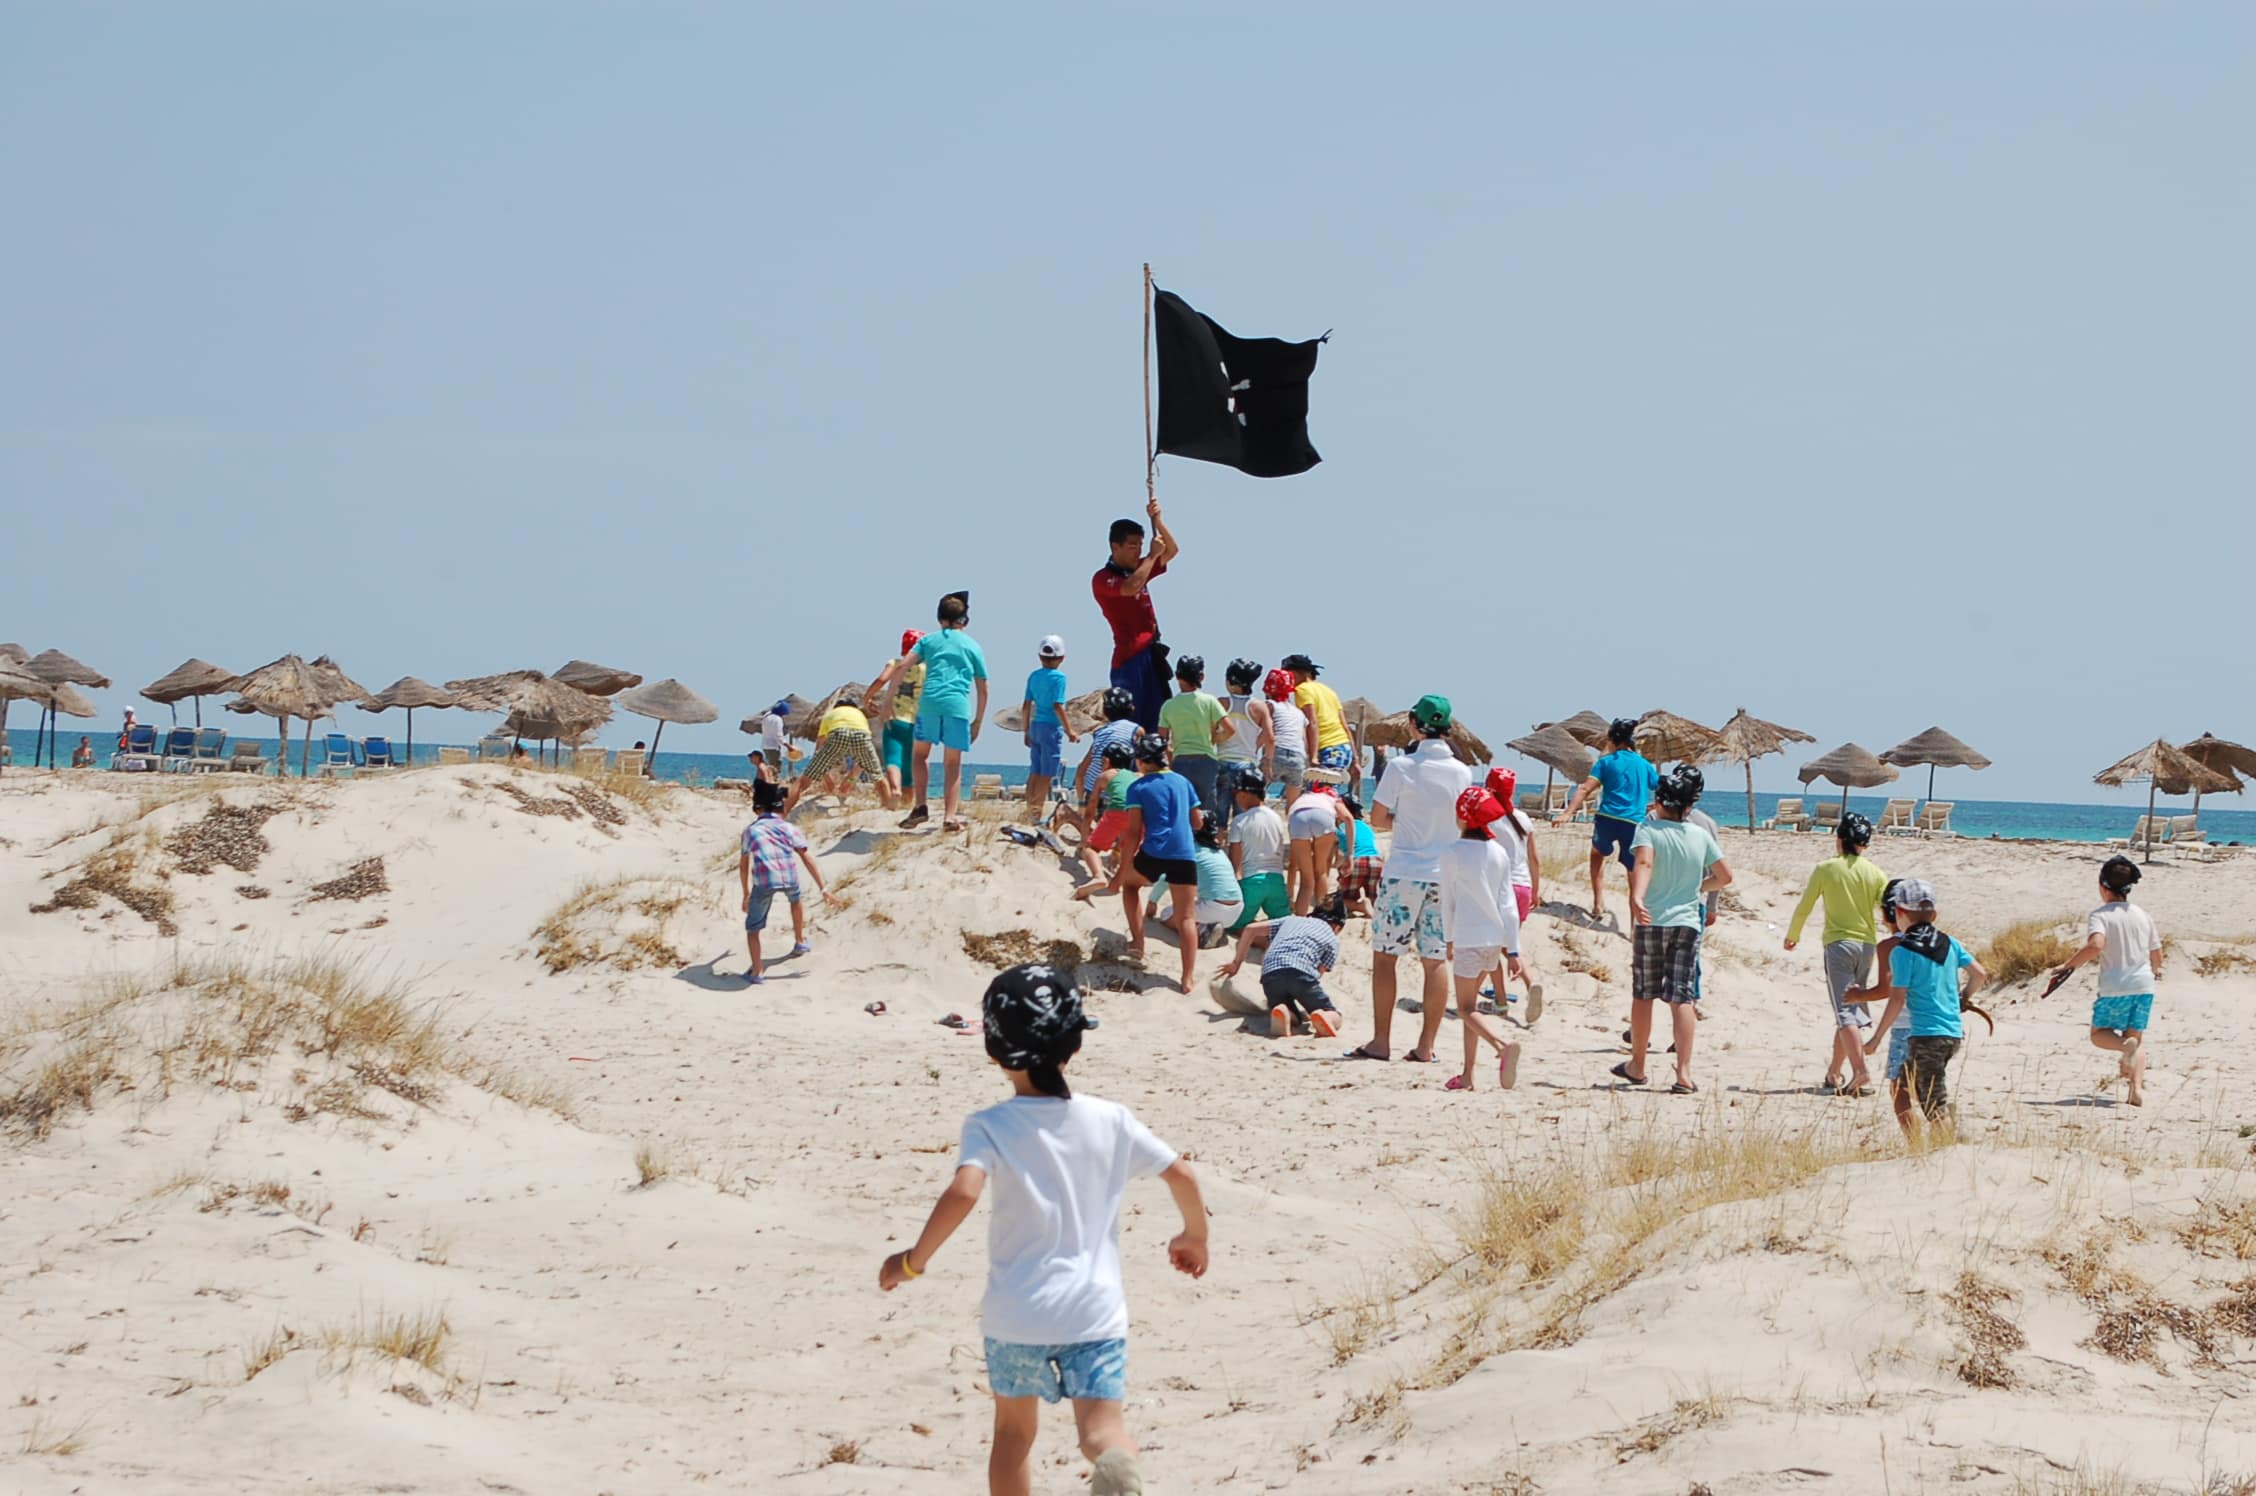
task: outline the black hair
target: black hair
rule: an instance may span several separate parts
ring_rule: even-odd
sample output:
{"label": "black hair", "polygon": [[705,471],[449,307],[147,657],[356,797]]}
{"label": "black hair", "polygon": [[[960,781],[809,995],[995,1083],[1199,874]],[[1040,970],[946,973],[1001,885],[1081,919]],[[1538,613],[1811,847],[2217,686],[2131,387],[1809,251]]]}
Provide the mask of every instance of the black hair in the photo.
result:
{"label": "black hair", "polygon": [[1244,767],[1239,769],[1233,777],[1232,788],[1233,793],[1244,793],[1253,795],[1257,800],[1266,799],[1267,784],[1257,769]]}
{"label": "black hair", "polygon": [[1221,832],[1212,820],[1205,820],[1194,832],[1194,843],[1198,846],[1216,850],[1221,850]]}
{"label": "black hair", "polygon": [[1110,528],[1108,540],[1111,545],[1116,546],[1130,539],[1141,541],[1146,533],[1144,526],[1139,522],[1131,518],[1122,518],[1114,521]]}
{"label": "black hair", "polygon": [[2127,857],[2117,855],[2108,859],[2100,868],[2099,879],[2103,887],[2127,899],[2130,888],[2141,880],[2142,874],[2137,864]]}
{"label": "black hair", "polygon": [[1613,719],[1608,728],[1608,743],[1624,747],[1633,747],[1637,722],[1633,719]]}
{"label": "black hair", "polygon": [[1061,1069],[1081,1048],[1083,1032],[1092,1025],[1084,1012],[1081,996],[1071,973],[1040,963],[1026,963],[1003,970],[990,982],[983,999],[984,1043],[989,1056],[1006,1069],[1024,1071],[1037,1092],[1062,1100],[1072,1097]]}
{"label": "black hair", "polygon": [[753,788],[753,803],[755,810],[763,813],[780,810],[787,792],[785,786],[776,780],[761,779],[755,781]]}
{"label": "black hair", "polygon": [[1196,687],[1202,685],[1205,677],[1205,665],[1202,657],[1194,655],[1186,655],[1179,658],[1175,664],[1174,675],[1177,680]]}
{"label": "black hair", "polygon": [[1263,672],[1260,663],[1244,658],[1232,659],[1226,670],[1226,682],[1233,691],[1253,689]]}
{"label": "black hair", "polygon": [[1311,907],[1310,916],[1332,925],[1336,928],[1345,926],[1346,917],[1344,896],[1335,891]]}
{"label": "black hair", "polygon": [[1353,818],[1359,821],[1364,818],[1364,809],[1359,799],[1351,794],[1342,792],[1339,797],[1342,803],[1348,810]]}
{"label": "black hair", "polygon": [[1904,879],[1892,878],[1887,881],[1882,892],[1880,903],[1884,917],[1892,924],[1898,913],[1897,894]]}
{"label": "black hair", "polygon": [[1134,749],[1130,743],[1114,742],[1104,745],[1101,754],[1101,761],[1105,766],[1120,768],[1132,767],[1135,761]]}
{"label": "black hair", "polygon": [[936,613],[937,621],[943,625],[960,625],[968,623],[969,613],[968,598],[962,593],[950,593],[941,598]]}

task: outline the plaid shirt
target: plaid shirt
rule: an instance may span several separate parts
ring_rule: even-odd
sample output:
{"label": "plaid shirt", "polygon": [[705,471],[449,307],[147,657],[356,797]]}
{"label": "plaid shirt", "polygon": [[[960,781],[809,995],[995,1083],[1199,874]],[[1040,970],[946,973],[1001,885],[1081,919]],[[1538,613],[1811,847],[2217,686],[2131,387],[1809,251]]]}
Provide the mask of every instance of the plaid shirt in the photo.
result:
{"label": "plaid shirt", "polygon": [[799,883],[796,853],[809,845],[797,828],[776,814],[758,817],[743,830],[740,847],[741,853],[751,859],[751,886],[756,889],[771,890],[797,888]]}

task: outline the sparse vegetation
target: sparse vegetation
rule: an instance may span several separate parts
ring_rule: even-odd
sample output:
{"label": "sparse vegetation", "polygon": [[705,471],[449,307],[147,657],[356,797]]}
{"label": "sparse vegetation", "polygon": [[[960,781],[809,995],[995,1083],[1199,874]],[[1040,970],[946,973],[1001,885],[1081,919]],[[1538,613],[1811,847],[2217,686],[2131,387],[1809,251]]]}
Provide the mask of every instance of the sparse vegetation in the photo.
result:
{"label": "sparse vegetation", "polygon": [[212,804],[201,818],[180,828],[164,841],[165,850],[174,858],[177,870],[192,874],[206,874],[223,865],[243,874],[252,874],[271,847],[263,833],[263,824],[288,808],[278,800],[264,800],[248,805],[232,805],[223,801]]}
{"label": "sparse vegetation", "polygon": [[340,876],[314,885],[310,896],[312,901],[345,900],[356,901],[389,892],[383,857],[378,856],[357,861]]}
{"label": "sparse vegetation", "polygon": [[2256,958],[2244,952],[2231,949],[2213,949],[2193,958],[2192,963],[2197,974],[2205,978],[2224,977],[2240,971],[2256,971]]}
{"label": "sparse vegetation", "polygon": [[1029,962],[1044,962],[1069,975],[1088,959],[1077,942],[1069,940],[1041,940],[1028,930],[1015,929],[994,934],[978,934],[967,930],[961,932],[964,951],[974,961],[998,970]]}
{"label": "sparse vegetation", "polygon": [[20,1445],[22,1455],[67,1458],[86,1448],[85,1430],[87,1426],[83,1421],[65,1430],[51,1423],[43,1415],[35,1416],[26,1430]]}
{"label": "sparse vegetation", "polygon": [[176,902],[169,888],[135,882],[146,843],[129,829],[114,836],[110,845],[86,858],[76,876],[59,887],[47,902],[30,905],[30,913],[43,914],[68,909],[86,910],[98,907],[103,897],[109,897],[157,927],[160,934],[170,937],[180,933],[171,916]]}
{"label": "sparse vegetation", "polygon": [[1670,1410],[1646,1421],[1636,1437],[1618,1447],[1617,1458],[1626,1460],[1636,1455],[1655,1453],[1682,1435],[1717,1422],[1728,1414],[1729,1400],[1710,1394],[1699,1397],[1678,1399]]}
{"label": "sparse vegetation", "polygon": [[630,877],[583,884],[535,929],[535,954],[551,974],[559,974],[587,966],[605,966],[621,971],[682,965],[686,959],[672,941],[671,922],[687,908],[703,914],[720,914],[719,901],[693,884],[679,879]]}
{"label": "sparse vegetation", "polygon": [[2015,1379],[2009,1359],[2012,1353],[2026,1347],[2026,1337],[2015,1322],[2001,1312],[2000,1305],[2011,1303],[2015,1297],[2010,1290],[1987,1280],[1972,1270],[1962,1271],[1952,1292],[1943,1299],[1968,1343],[1968,1352],[1957,1368],[1960,1380],[1978,1388],[2002,1388],[2014,1385]]}
{"label": "sparse vegetation", "polygon": [[638,1176],[638,1187],[648,1188],[664,1178],[671,1177],[676,1170],[669,1152],[661,1144],[645,1141],[637,1144],[634,1161]]}
{"label": "sparse vegetation", "polygon": [[2201,1200],[2192,1220],[2178,1230],[2179,1239],[2187,1249],[2203,1256],[2224,1257],[2245,1261],[2256,1258],[2256,1196],[2231,1201],[2211,1196]]}
{"label": "sparse vegetation", "polygon": [[832,1465],[850,1465],[858,1463],[861,1455],[861,1446],[858,1440],[841,1440],[833,1443],[821,1463],[825,1466]]}
{"label": "sparse vegetation", "polygon": [[2074,916],[2022,920],[1999,930],[1980,950],[1979,959],[1996,983],[2007,985],[2042,975],[2054,969],[2073,955],[2083,942],[2064,932],[2079,923]]}

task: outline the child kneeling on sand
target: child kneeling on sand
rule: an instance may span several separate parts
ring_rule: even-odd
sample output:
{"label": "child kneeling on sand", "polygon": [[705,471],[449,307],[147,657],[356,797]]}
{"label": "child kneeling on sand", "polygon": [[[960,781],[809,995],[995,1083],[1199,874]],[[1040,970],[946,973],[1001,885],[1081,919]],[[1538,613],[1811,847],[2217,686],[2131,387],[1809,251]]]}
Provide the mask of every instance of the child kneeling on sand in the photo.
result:
{"label": "child kneeling on sand", "polygon": [[2087,919],[2087,941],[2054,975],[2054,989],[2074,969],[2090,961],[2100,961],[2098,993],[2091,1015],[2090,1038],[2094,1046],[2121,1054],[2119,1073],[2127,1083],[2127,1103],[2142,1107],[2145,1067],[2144,1037],[2150,1018],[2154,991],[2164,964],[2164,948],[2151,915],[2129,903],[2129,891],[2142,877],[2139,867],[2127,857],[2115,856],[2102,866],[2099,876],[2101,904]]}
{"label": "child kneeling on sand", "polygon": [[1168,1245],[1169,1262],[1180,1272],[1202,1278],[1209,1262],[1207,1214],[1193,1168],[1120,1104],[1070,1092],[1063,1074],[1090,1024],[1072,978],[1043,964],[1013,966],[995,977],[982,1002],[987,1054],[1009,1077],[1014,1096],[965,1118],[956,1172],[912,1247],[884,1258],[878,1284],[886,1292],[926,1274],[939,1250],[970,1215],[990,1177],[995,1187],[982,1322],[987,1373],[996,1408],[987,1482],[993,1496],[1028,1492],[1041,1403],[1071,1399],[1082,1453],[1094,1464],[1091,1489],[1098,1496],[1141,1496],[1143,1480],[1123,1415],[1128,1321],[1118,1246],[1118,1219],[1129,1179],[1155,1174],[1169,1187],[1184,1226]]}
{"label": "child kneeling on sand", "polygon": [[1339,1012],[1323,987],[1321,977],[1336,966],[1339,955],[1338,935],[1347,920],[1343,902],[1336,894],[1305,915],[1295,915],[1248,925],[1240,934],[1236,955],[1218,974],[1224,981],[1236,975],[1253,946],[1266,946],[1261,972],[1262,993],[1270,1004],[1271,1036],[1289,1038],[1296,1018],[1304,1020],[1310,1030],[1325,1038],[1336,1037],[1341,1027]]}
{"label": "child kneeling on sand", "polygon": [[[1842,1001],[1853,1003],[1881,999],[1886,1002],[1874,1036],[1865,1046],[1868,1055],[1894,1027],[1899,1011],[1909,1016],[1900,1062],[1892,1047],[1887,1072],[1896,1117],[1906,1136],[1917,1142],[1921,1126],[1912,1111],[1914,1101],[1928,1124],[1944,1122],[1950,1106],[1945,1072],[1963,1042],[1962,1000],[1986,983],[1989,975],[1965,946],[1936,928],[1936,893],[1929,882],[1905,878],[1894,885],[1894,923],[1898,935],[1886,957],[1887,987],[1847,989]],[[1959,972],[1963,969],[1971,973],[1962,993]]]}
{"label": "child kneeling on sand", "polygon": [[740,844],[740,875],[749,959],[748,982],[755,985],[764,982],[762,934],[768,922],[773,899],[779,892],[787,898],[794,927],[793,957],[809,954],[797,863],[803,865],[827,900],[827,889],[802,833],[780,814],[788,793],[784,785],[772,780],[758,780],[752,788],[756,817],[743,831]]}
{"label": "child kneeling on sand", "polygon": [[[1201,824],[1194,833],[1193,861],[1197,871],[1197,898],[1192,912],[1201,949],[1220,944],[1219,937],[1225,929],[1235,932],[1242,924],[1243,899],[1233,865],[1222,849],[1220,833],[1211,819]],[[1163,919],[1162,902],[1168,895],[1170,880],[1163,875],[1149,890],[1146,922]]]}

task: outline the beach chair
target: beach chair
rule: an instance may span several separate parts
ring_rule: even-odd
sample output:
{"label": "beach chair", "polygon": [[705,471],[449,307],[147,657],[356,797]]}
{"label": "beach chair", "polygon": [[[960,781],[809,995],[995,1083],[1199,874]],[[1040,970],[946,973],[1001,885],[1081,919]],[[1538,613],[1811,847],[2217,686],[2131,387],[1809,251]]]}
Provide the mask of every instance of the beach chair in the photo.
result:
{"label": "beach chair", "polygon": [[254,741],[236,740],[226,765],[227,771],[238,772],[263,773],[266,767],[263,745]]}
{"label": "beach chair", "polygon": [[2108,839],[2108,846],[2125,850],[2144,847],[2150,844],[2160,845],[2168,839],[2170,817],[2141,815],[2137,819],[2129,836]]}
{"label": "beach chair", "polygon": [[393,769],[399,767],[394,758],[393,750],[387,736],[371,736],[363,739],[361,745],[361,767],[368,769]]}
{"label": "beach chair", "polygon": [[1796,797],[1782,797],[1777,804],[1773,816],[1761,822],[1760,829],[1790,829],[1796,831],[1805,831],[1811,826],[1811,818],[1804,808],[1804,799]]}
{"label": "beach chair", "polygon": [[1542,814],[1546,819],[1564,810],[1571,797],[1571,788],[1564,784],[1553,784],[1545,794],[1542,806]]}
{"label": "beach chair", "polygon": [[146,725],[133,727],[127,734],[125,746],[112,754],[110,769],[130,772],[150,771],[159,768],[161,763],[155,727]]}
{"label": "beach chair", "polygon": [[574,747],[571,765],[574,773],[600,775],[607,771],[609,758],[608,749],[592,746]]}
{"label": "beach chair", "polygon": [[443,746],[438,751],[438,763],[442,766],[453,764],[469,764],[472,760],[472,753],[469,748],[456,746]]}
{"label": "beach chair", "polygon": [[175,726],[166,731],[159,758],[160,771],[172,772],[186,769],[195,754],[196,728]]}
{"label": "beach chair", "polygon": [[1892,799],[1886,802],[1881,820],[1876,828],[1880,833],[1896,835],[1909,835],[1915,832],[1914,812],[1917,802],[1911,799]]}
{"label": "beach chair", "polygon": [[1951,828],[1951,817],[1955,806],[1954,802],[1930,802],[1921,810],[1916,826],[1919,835],[1954,837],[1958,834]]}
{"label": "beach chair", "polygon": [[510,758],[511,744],[509,739],[500,735],[489,735],[480,739],[477,748],[477,758],[479,762],[496,761],[506,761]]}
{"label": "beach chair", "polygon": [[613,772],[620,775],[639,776],[643,773],[646,754],[643,750],[619,750]]}
{"label": "beach chair", "polygon": [[1003,776],[999,774],[979,774],[974,777],[972,797],[973,801],[1005,798],[1007,794]]}
{"label": "beach chair", "polygon": [[2199,828],[2198,815],[2190,814],[2169,817],[2168,844],[2174,847],[2199,848],[2206,849],[2207,840],[2204,832]]}
{"label": "beach chair", "polygon": [[1810,830],[1830,834],[1837,831],[1844,809],[1839,801],[1823,800],[1817,804],[1811,817]]}
{"label": "beach chair", "polygon": [[332,732],[324,735],[323,755],[313,768],[320,777],[331,777],[340,772],[350,774],[357,768],[351,739],[343,733]]}
{"label": "beach chair", "polygon": [[224,770],[228,765],[225,757],[226,733],[223,727],[204,727],[195,729],[195,740],[192,755],[182,768],[190,773],[203,773]]}

